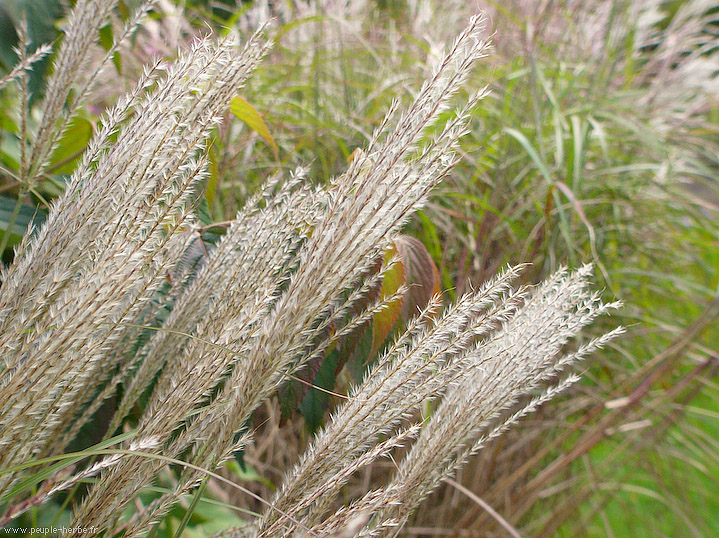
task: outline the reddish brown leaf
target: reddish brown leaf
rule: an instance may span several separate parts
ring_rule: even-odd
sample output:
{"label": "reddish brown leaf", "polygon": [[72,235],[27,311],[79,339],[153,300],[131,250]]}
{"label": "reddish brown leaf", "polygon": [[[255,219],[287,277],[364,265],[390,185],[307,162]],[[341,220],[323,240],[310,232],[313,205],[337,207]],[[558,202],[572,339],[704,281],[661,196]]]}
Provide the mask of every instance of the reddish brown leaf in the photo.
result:
{"label": "reddish brown leaf", "polygon": [[403,264],[407,283],[409,290],[403,301],[401,312],[401,319],[404,324],[426,306],[432,297],[440,292],[440,283],[438,270],[428,251],[422,242],[413,237],[401,235],[394,240],[394,245]]}

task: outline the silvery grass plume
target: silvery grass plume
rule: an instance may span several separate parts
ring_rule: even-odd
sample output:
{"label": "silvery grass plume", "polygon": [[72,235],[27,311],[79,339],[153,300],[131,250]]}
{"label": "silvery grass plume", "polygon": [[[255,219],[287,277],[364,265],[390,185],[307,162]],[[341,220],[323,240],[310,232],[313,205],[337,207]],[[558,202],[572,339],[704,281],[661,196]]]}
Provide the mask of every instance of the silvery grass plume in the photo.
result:
{"label": "silvery grass plume", "polygon": [[[55,145],[73,117],[95,86],[100,76],[110,63],[113,56],[137,28],[142,18],[155,2],[151,0],[144,1],[114,37],[114,41],[101,60],[89,68],[90,49],[95,43],[98,32],[108,21],[110,14],[117,4],[117,0],[79,0],[69,15],[65,29],[66,39],[62,40],[53,65],[53,75],[49,77],[41,107],[42,113],[40,121],[33,133],[28,132],[29,98],[25,82],[21,78],[20,87],[23,97],[20,128],[22,139],[20,171],[18,178],[28,190],[30,185],[43,174]],[[28,58],[25,59],[26,33],[21,24],[18,55],[21,61],[0,83],[1,88],[6,79],[17,78],[18,68],[27,70],[27,65],[49,52],[50,46],[42,46]]]}
{"label": "silvery grass plume", "polygon": [[[95,350],[103,345],[99,339],[76,363],[68,349],[77,348],[78,342],[98,337],[85,330],[76,335],[72,326],[89,328],[79,317],[74,319],[79,304],[88,304],[90,290],[76,286],[68,292],[68,284],[90,278],[88,264],[97,251],[92,248],[99,243],[95,236],[103,227],[94,225],[92,212],[107,214],[109,200],[102,200],[102,193],[93,193],[88,181],[94,161],[107,146],[108,131],[95,138],[95,153],[89,151],[83,167],[78,169],[65,195],[56,204],[46,224],[31,243],[27,236],[16,253],[16,263],[2,273],[3,284],[0,293],[0,343],[3,349],[2,376],[0,380],[0,395],[7,401],[0,414],[0,462],[4,466],[32,454],[46,454],[53,443],[57,426],[63,428],[67,424],[60,417],[73,409],[77,396],[87,394],[85,384],[73,381],[75,375],[91,376],[98,368],[83,368],[97,357]],[[84,96],[90,91],[94,79],[106,64],[110,56],[103,59],[78,90],[73,99],[68,98],[78,71],[85,64],[89,46],[115,3],[111,1],[78,1],[68,19],[68,39],[64,39],[57,55],[53,76],[49,79],[38,128],[31,135],[27,126],[27,94],[23,106],[21,166],[19,179],[23,185],[21,192],[27,192],[47,164],[48,155]],[[118,36],[111,50],[115,50],[134,28],[147,7],[146,2]],[[101,303],[99,289],[95,303],[102,310],[92,324],[97,325],[113,306]],[[0,489],[13,477],[0,477]],[[110,326],[97,329],[108,333]],[[21,88],[27,86],[20,77]]]}
{"label": "silvery grass plume", "polygon": [[[318,436],[286,480],[260,524],[248,535],[267,536],[293,536],[293,528],[277,509],[289,514],[317,536],[338,534],[360,521],[356,536],[385,536],[395,534],[428,494],[478,450],[529,413],[579,380],[576,374],[563,375],[564,370],[624,332],[621,327],[562,356],[561,352],[567,341],[598,316],[618,307],[619,303],[604,304],[586,288],[591,266],[586,266],[571,274],[562,269],[537,288],[512,290],[511,283],[520,270],[513,267],[475,291],[465,295],[436,319],[433,313],[439,304],[433,304],[410,324],[406,332],[395,341]],[[329,509],[335,496],[355,471],[390,453],[393,448],[417,439],[399,464],[392,482],[332,514]],[[436,398],[440,402],[426,425],[416,421],[416,412],[421,404]],[[526,395],[533,397],[517,406]]]}
{"label": "silvery grass plume", "polygon": [[[6,519],[91,476],[96,478],[76,512],[70,534],[91,526],[130,537],[143,533],[204,477],[199,468],[214,469],[246,444],[250,414],[289,377],[395,298],[383,298],[355,312],[392,264],[390,259],[377,275],[371,271],[384,248],[455,162],[453,150],[464,131],[470,110],[485,93],[477,91],[432,141],[418,150],[418,141],[463,83],[475,62],[486,54],[482,17],[474,17],[450,48],[407,111],[398,115],[395,104],[367,147],[327,189],[308,187],[301,169],[286,182],[277,176],[241,210],[221,241],[196,273],[182,273],[182,259],[193,239],[192,201],[206,168],[205,141],[220,115],[268,49],[255,34],[239,52],[232,37],[216,43],[204,38],[169,66],[159,61],[148,68],[134,90],[109,111],[64,194],[53,206],[45,225],[19,248],[15,264],[4,272],[0,298],[3,358],[0,386],[0,469],[61,452],[103,401],[124,387],[109,434],[117,430],[142,394],[150,394],[127,452],[102,459],[12,509]],[[588,268],[571,275],[562,273],[535,291],[511,287],[519,269],[510,269],[439,314],[441,302],[437,296],[383,355],[346,404],[338,410],[287,479],[264,516],[246,532],[258,536],[343,533],[350,526],[362,534],[393,533],[436,484],[488,440],[576,379],[571,376],[517,410],[513,407],[519,399],[616,334],[597,340],[560,360],[553,359],[567,340],[609,307],[585,290]],[[416,439],[391,484],[332,514],[332,506],[341,488],[357,469]],[[194,466],[183,471],[173,491],[141,510],[129,524],[118,522],[123,510],[166,464],[166,458],[184,459]],[[149,338],[139,338],[144,326],[158,319],[157,291],[171,274],[173,311]],[[415,420],[417,407],[430,399],[440,399],[437,413],[423,425]],[[19,471],[0,475],[0,492],[17,483],[24,475]]]}
{"label": "silvery grass plume", "polygon": [[[299,367],[328,347],[327,329],[339,322],[363,294],[346,292],[373,286],[362,281],[387,243],[455,161],[450,151],[463,133],[468,111],[484,93],[479,91],[439,135],[410,162],[406,160],[426,126],[445,108],[449,98],[458,90],[474,62],[485,54],[487,43],[478,38],[483,29],[483,20],[476,16],[439,65],[433,78],[424,85],[412,107],[390,127],[395,110],[391,111],[366,153],[358,154],[347,173],[336,179],[326,195],[284,189],[279,199],[263,210],[243,211],[165,326],[141,353],[147,353],[148,369],[133,394],[134,398],[168,356],[165,345],[178,352],[172,364],[163,371],[139,425],[138,436],[166,439],[161,453],[173,457],[188,453],[194,464],[214,469],[247,441],[236,434],[244,428],[253,410]],[[139,457],[124,459],[101,477],[78,516],[77,522],[100,526],[157,473],[164,463]],[[153,517],[158,517],[177,497],[195,485],[201,474],[188,471],[172,495],[138,520],[129,533],[139,532]],[[339,332],[365,322],[374,306]],[[207,294],[212,294],[205,315],[198,322],[197,307],[208,302]],[[181,334],[192,334],[191,340],[182,343]],[[219,280],[216,269],[228,268]],[[220,292],[209,286],[220,282]]]}
{"label": "silvery grass plume", "polygon": [[[146,306],[185,247],[186,235],[180,233],[191,221],[191,202],[205,169],[204,144],[210,130],[266,50],[255,35],[239,54],[233,38],[216,45],[203,39],[169,67],[159,61],[148,68],[135,89],[108,112],[62,196],[52,207],[46,223],[31,240],[26,239],[17,252],[15,265],[4,271],[0,298],[0,340],[3,350],[0,396],[5,404],[0,411],[0,468],[26,460],[32,455],[46,455],[63,450],[57,440],[68,440],[67,430],[79,428],[73,416],[122,364],[129,329],[141,321]],[[57,64],[63,65],[79,52],[69,45],[58,52]],[[88,3],[79,1],[69,20],[84,16]],[[0,477],[0,492],[18,477],[8,474]],[[64,43],[74,42],[85,29],[81,26]],[[58,68],[55,75],[73,78],[74,74]]]}
{"label": "silvery grass plume", "polygon": [[719,37],[716,30],[716,3],[709,0],[699,0],[683,3],[672,16],[666,28],[659,23],[666,14],[661,13],[662,5],[653,0],[645,3],[637,3],[632,14],[637,22],[636,34],[633,41],[635,58],[644,59],[644,51],[652,51],[646,60],[644,81],[651,89],[640,102],[640,106],[646,106],[654,127],[664,134],[670,134],[679,126],[698,124],[701,120],[701,113],[715,105],[719,87],[719,73],[717,69],[717,51],[719,47]]}

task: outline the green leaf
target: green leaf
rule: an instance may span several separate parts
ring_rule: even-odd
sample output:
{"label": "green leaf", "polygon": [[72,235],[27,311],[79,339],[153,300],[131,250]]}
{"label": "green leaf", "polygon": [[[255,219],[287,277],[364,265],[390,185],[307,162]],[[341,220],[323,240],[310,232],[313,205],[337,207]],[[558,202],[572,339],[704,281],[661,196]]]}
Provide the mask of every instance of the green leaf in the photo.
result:
{"label": "green leaf", "polygon": [[91,122],[86,119],[79,117],[75,117],[70,122],[53,153],[50,160],[50,165],[47,171],[56,174],[69,174],[73,172],[76,162],[80,157],[86,148],[93,134],[93,126]]}
{"label": "green leaf", "polygon": [[211,207],[205,198],[201,199],[195,212],[199,222],[201,224],[204,226],[211,226],[212,224]]}
{"label": "green leaf", "polygon": [[[307,427],[313,434],[322,424],[323,419],[329,403],[329,394],[322,390],[315,388],[311,388],[305,396],[300,406],[300,410],[305,420]],[[313,385],[322,389],[331,390],[334,388],[335,380],[335,370],[339,355],[336,349],[326,356],[313,380]]]}
{"label": "green leaf", "polygon": [[17,61],[17,57],[13,49],[17,43],[17,34],[15,28],[15,23],[11,14],[3,3],[0,3],[0,66],[4,72],[8,72]]}
{"label": "green leaf", "polygon": [[368,330],[363,330],[358,341],[347,364],[349,372],[353,380],[357,383],[361,383],[367,370],[372,356],[370,353],[372,347],[373,337],[372,331]]}
{"label": "green leaf", "polygon": [[512,128],[508,128],[503,130],[520,143],[537,167],[540,172],[549,185],[553,184],[554,181],[548,167],[547,163],[542,159],[537,151],[529,140],[524,134],[517,130]]}
{"label": "green leaf", "polygon": [[[6,246],[12,246],[20,242],[22,238],[31,224],[37,226],[45,220],[46,216],[45,211],[28,204],[21,203]],[[7,233],[17,201],[7,197],[0,196],[0,238]]]}
{"label": "green leaf", "polygon": [[209,214],[212,214],[214,208],[219,177],[217,161],[217,154],[214,145],[210,145],[208,152],[209,168],[209,176],[205,192],[205,198]]}
{"label": "green leaf", "polygon": [[114,41],[113,33],[111,24],[108,24],[99,29],[99,43],[107,53],[112,48]]}
{"label": "green leaf", "polygon": [[274,490],[276,487],[269,479],[259,474],[257,470],[247,463],[244,463],[244,470],[242,467],[236,460],[228,460],[225,464],[226,468],[236,475],[239,480],[247,482],[255,482],[263,484]]}
{"label": "green leaf", "polygon": [[230,107],[232,114],[243,122],[249,127],[258,133],[270,146],[273,150],[276,156],[278,156],[278,148],[268,128],[259,112],[248,102],[241,97],[237,96],[232,99]]}
{"label": "green leaf", "polygon": [[[95,455],[92,450],[103,450],[133,437],[137,432],[135,429],[103,441],[84,451],[63,454],[59,456],[53,456],[37,460],[33,460],[17,465],[0,470],[0,475],[12,473],[18,470],[31,469],[36,467],[40,468],[40,470],[16,484],[9,490],[0,494],[0,502],[4,502],[35,487],[40,482],[50,477],[59,471],[90,456]],[[40,466],[46,463],[51,463],[51,465],[44,467]]]}
{"label": "green leaf", "polygon": [[[115,42],[111,23],[99,29],[99,42],[105,51],[109,52],[112,48]],[[115,52],[112,57],[112,61],[119,75],[122,73],[122,59],[119,52]]]}
{"label": "green leaf", "polygon": [[[22,21],[26,21],[28,33],[28,53],[34,52],[38,46],[51,42],[56,39],[58,33],[54,23],[63,16],[63,4],[58,0],[25,0],[21,1],[0,1],[0,67],[8,72],[17,62],[17,56],[13,48],[17,45],[18,38],[16,28]],[[42,93],[47,70],[51,62],[49,57],[45,57],[34,64],[30,73],[29,87],[34,102]]]}

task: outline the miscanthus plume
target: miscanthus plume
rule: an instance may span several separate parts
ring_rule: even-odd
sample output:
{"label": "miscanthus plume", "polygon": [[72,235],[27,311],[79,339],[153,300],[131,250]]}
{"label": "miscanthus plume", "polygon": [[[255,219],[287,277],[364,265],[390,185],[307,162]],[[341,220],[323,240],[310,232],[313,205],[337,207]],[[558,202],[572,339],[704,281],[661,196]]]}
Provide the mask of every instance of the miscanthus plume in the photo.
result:
{"label": "miscanthus plume", "polygon": [[[254,410],[294,373],[384,307],[387,300],[364,300],[393,261],[377,272],[372,269],[388,243],[455,163],[454,149],[485,89],[477,90],[428,144],[418,148],[419,140],[463,84],[474,63],[487,53],[483,18],[474,17],[449,49],[406,111],[393,106],[367,146],[327,188],[311,187],[300,170],[286,178],[275,177],[239,212],[221,241],[192,275],[178,269],[194,237],[193,202],[207,174],[207,138],[270,46],[259,33],[244,40],[202,38],[170,64],[159,61],[148,67],[134,89],[107,111],[97,132],[44,225],[18,247],[14,263],[2,272],[0,311],[0,491],[6,511],[1,524],[86,478],[95,478],[77,508],[70,534],[93,525],[112,535],[122,527],[125,537],[145,533],[177,500],[249,441],[248,421]],[[377,359],[367,376],[336,411],[289,474],[263,516],[231,534],[251,536],[350,535],[393,535],[432,490],[486,443],[578,379],[568,368],[621,332],[621,328],[563,355],[564,344],[597,316],[617,305],[604,303],[586,288],[590,267],[573,272],[562,270],[537,288],[516,287],[513,282],[522,268],[511,268],[443,310],[438,296]],[[36,129],[27,129],[22,181],[29,187],[42,173],[52,148],[75,110],[63,108],[92,39],[115,4],[111,1],[78,0],[71,14]],[[97,460],[71,475],[44,484],[33,497],[16,493],[29,472],[22,464],[64,453],[79,431],[121,385],[108,433],[117,431],[143,394],[147,399],[125,451]],[[390,482],[337,510],[336,497],[353,473],[402,445],[409,446]],[[189,462],[173,489],[125,523],[119,515],[167,464],[167,457]],[[172,274],[172,312],[161,318],[156,297]],[[18,79],[44,51],[40,49],[2,84]],[[436,399],[436,410],[425,421],[418,419],[417,408]],[[118,37],[128,35],[147,5]],[[87,78],[86,94],[97,72]],[[145,326],[157,326],[148,337]]]}

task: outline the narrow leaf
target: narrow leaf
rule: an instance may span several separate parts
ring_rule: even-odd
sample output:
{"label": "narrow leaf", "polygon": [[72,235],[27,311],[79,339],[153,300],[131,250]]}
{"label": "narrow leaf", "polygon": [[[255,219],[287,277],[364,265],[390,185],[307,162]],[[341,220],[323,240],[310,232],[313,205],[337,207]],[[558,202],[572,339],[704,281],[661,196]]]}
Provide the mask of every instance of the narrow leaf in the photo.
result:
{"label": "narrow leaf", "polygon": [[270,146],[273,150],[276,156],[278,156],[278,148],[268,128],[259,112],[251,104],[241,97],[237,96],[231,100],[231,111],[233,115],[245,123],[249,127],[258,133]]}
{"label": "narrow leaf", "polygon": [[57,174],[68,174],[73,171],[75,162],[83,153],[93,134],[93,126],[91,122],[86,119],[79,117],[75,117],[69,124],[52,155],[50,161],[49,172]]}

